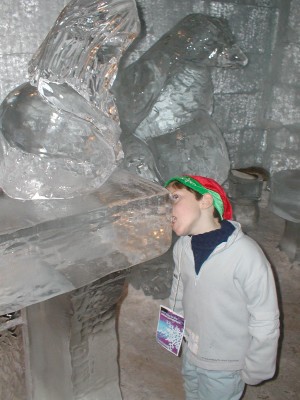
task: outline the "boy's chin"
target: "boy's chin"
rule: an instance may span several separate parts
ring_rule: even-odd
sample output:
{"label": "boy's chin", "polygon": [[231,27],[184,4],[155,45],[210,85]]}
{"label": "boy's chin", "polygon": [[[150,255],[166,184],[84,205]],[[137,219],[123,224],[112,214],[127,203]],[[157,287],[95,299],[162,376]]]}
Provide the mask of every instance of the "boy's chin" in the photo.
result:
{"label": "boy's chin", "polygon": [[185,232],[175,228],[173,228],[173,232],[178,236],[180,237],[181,236],[185,236],[189,234]]}

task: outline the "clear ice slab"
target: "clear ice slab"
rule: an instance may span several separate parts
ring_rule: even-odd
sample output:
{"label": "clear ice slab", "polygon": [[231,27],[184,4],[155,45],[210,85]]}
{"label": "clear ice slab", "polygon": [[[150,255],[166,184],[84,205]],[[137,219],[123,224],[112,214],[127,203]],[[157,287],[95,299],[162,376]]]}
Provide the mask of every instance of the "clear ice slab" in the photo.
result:
{"label": "clear ice slab", "polygon": [[3,102],[0,108],[0,186],[9,196],[19,199],[68,198],[93,191],[103,184],[124,157],[119,139],[121,132],[114,98],[110,91],[116,75],[121,56],[139,32],[140,27],[135,0],[106,0],[102,1],[86,0],[73,0],[64,9],[29,64],[30,81],[14,89]]}
{"label": "clear ice slab", "polygon": [[84,286],[111,273],[122,270],[160,255],[167,251],[171,243],[171,228],[170,219],[171,207],[168,200],[168,192],[163,188],[126,171],[117,169],[101,187],[93,193],[71,199],[51,200],[33,200],[23,201],[10,198],[3,193],[0,197],[0,219],[1,223],[0,248],[1,260],[0,315],[12,312]]}

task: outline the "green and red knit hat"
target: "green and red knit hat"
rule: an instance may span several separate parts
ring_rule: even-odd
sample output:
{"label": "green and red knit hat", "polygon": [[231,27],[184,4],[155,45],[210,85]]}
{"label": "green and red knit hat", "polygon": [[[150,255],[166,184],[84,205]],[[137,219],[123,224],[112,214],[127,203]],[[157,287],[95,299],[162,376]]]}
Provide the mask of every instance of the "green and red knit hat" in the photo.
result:
{"label": "green and red knit hat", "polygon": [[166,188],[172,181],[178,181],[190,188],[201,194],[210,193],[213,199],[213,204],[216,209],[220,215],[222,219],[228,220],[232,219],[232,208],[228,198],[223,188],[214,180],[210,178],[199,176],[189,175],[184,176],[176,176],[168,180],[164,185]]}

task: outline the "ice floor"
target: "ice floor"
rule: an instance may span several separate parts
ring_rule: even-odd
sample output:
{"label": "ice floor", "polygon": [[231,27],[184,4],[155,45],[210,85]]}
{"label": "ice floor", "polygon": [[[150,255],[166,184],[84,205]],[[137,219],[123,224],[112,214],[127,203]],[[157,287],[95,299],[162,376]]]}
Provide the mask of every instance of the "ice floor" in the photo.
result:
{"label": "ice floor", "polygon": [[[184,400],[184,395],[180,371],[181,360],[159,346],[155,340],[155,333],[159,306],[162,302],[145,296],[142,291],[129,286],[121,307],[119,322],[120,348],[120,364],[121,384],[124,400]],[[284,221],[269,211],[266,206],[261,206],[259,224],[249,235],[256,239],[265,251],[273,266],[278,286],[282,329],[277,374],[273,379],[256,387],[247,387],[243,400],[300,400],[300,311],[299,307],[300,299],[300,263],[290,263],[286,255],[277,248],[284,226]]]}

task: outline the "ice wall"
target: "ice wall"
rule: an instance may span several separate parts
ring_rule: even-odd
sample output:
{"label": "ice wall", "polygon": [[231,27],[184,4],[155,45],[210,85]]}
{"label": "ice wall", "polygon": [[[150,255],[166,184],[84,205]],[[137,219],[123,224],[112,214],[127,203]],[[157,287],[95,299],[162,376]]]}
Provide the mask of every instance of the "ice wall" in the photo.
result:
{"label": "ice wall", "polygon": [[0,11],[1,17],[0,24],[2,34],[0,38],[1,43],[0,50],[0,101],[1,103],[6,95],[17,86],[28,80],[28,63],[31,58],[46,36],[57,17],[69,0],[55,0],[50,2],[46,0],[35,0],[31,1],[23,0],[2,0],[0,3]]}
{"label": "ice wall", "polygon": [[278,23],[276,31],[276,39],[271,62],[269,92],[270,90],[270,99],[266,98],[267,107],[266,118],[266,150],[264,155],[266,160],[266,166],[272,173],[283,170],[294,170],[300,168],[300,105],[299,101],[300,91],[300,26],[299,22],[300,18],[300,4],[299,0],[292,0],[290,1],[280,1],[279,6]]}

